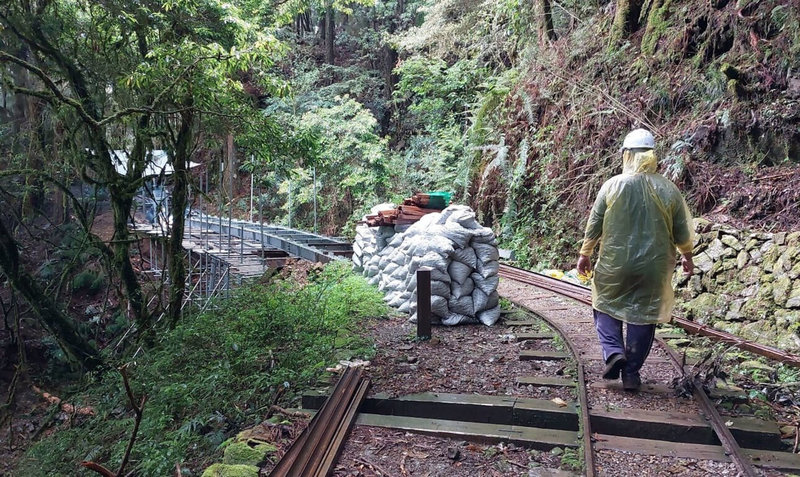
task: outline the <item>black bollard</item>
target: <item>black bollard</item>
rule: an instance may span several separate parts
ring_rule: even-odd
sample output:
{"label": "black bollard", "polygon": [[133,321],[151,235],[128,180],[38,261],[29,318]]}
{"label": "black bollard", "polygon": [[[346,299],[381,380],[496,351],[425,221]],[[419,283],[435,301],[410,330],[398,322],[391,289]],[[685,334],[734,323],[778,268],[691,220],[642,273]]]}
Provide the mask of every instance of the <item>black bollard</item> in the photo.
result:
{"label": "black bollard", "polygon": [[432,269],[429,267],[421,267],[416,271],[417,277],[417,340],[426,340],[431,338],[431,273]]}

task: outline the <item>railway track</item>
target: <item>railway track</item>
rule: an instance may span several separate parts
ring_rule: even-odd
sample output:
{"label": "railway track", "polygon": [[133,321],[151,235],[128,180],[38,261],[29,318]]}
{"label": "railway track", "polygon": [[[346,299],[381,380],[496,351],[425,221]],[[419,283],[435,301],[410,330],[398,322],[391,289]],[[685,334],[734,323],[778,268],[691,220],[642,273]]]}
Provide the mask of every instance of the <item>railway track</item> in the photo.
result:
{"label": "railway track", "polygon": [[[681,405],[691,411],[687,413],[673,413],[673,423],[692,416],[708,423],[713,431],[713,442],[721,452],[711,453],[692,452],[681,439],[681,432],[660,436],[669,440],[657,440],[659,421],[663,426],[669,418],[652,409],[652,400],[643,397],[647,392],[627,396],[618,386],[604,382],[600,378],[602,359],[599,355],[599,345],[593,337],[594,329],[587,306],[591,306],[591,291],[583,287],[506,265],[501,265],[499,273],[501,277],[500,294],[520,306],[533,312],[551,325],[562,337],[577,361],[577,389],[581,420],[582,439],[586,476],[603,474],[603,459],[597,459],[597,455],[605,455],[605,461],[613,451],[637,452],[646,455],[656,454],[698,458],[719,459],[732,462],[738,475],[753,476],[776,471],[770,466],[788,468],[798,465],[797,455],[775,451],[780,445],[776,442],[768,454],[759,454],[752,449],[743,447],[757,445],[751,438],[739,438],[746,442],[741,447],[732,430],[742,437],[741,429],[731,429],[732,421],[721,417],[699,383],[693,388],[694,410],[688,402]],[[650,387],[665,392],[671,377],[684,375],[683,365],[677,353],[668,346],[664,339],[658,339],[643,371],[648,371],[662,384]],[[690,322],[690,327],[678,322],[687,331],[704,335],[755,352],[791,365],[797,365],[797,357],[783,352],[722,333],[701,332],[701,328]],[[610,424],[608,408],[625,405],[625,414],[635,418],[637,422]],[[651,430],[638,433],[626,431],[625,427],[641,426]],[[576,306],[584,308],[583,315],[587,319],[576,319]],[[710,445],[697,443],[695,450],[710,451]],[[648,423],[648,412],[655,418]]]}

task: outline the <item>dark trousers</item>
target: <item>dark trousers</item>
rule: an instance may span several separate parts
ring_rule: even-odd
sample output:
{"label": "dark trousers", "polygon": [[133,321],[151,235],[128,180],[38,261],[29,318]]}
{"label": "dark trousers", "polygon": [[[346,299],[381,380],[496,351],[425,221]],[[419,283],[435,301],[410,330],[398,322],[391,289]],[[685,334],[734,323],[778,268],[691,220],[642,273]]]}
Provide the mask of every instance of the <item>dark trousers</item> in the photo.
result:
{"label": "dark trousers", "polygon": [[626,327],[626,339],[623,339],[622,321],[616,319],[600,311],[593,310],[596,329],[603,352],[603,358],[607,361],[610,356],[617,353],[622,353],[626,358],[626,364],[622,374],[637,374],[641,368],[651,349],[655,334],[656,324],[640,325],[628,323]]}

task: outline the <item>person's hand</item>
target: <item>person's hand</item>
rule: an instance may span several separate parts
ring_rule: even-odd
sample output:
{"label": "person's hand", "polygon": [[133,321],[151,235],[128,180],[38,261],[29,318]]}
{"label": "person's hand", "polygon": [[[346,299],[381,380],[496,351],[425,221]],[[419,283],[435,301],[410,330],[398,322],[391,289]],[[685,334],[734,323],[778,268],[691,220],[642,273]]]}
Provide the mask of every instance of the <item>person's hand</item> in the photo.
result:
{"label": "person's hand", "polygon": [[577,269],[579,274],[584,275],[588,275],[592,268],[591,262],[590,258],[584,255],[580,255],[577,264]]}
{"label": "person's hand", "polygon": [[693,273],[694,266],[691,252],[687,254],[683,254],[681,262],[684,273],[687,276],[691,276]]}

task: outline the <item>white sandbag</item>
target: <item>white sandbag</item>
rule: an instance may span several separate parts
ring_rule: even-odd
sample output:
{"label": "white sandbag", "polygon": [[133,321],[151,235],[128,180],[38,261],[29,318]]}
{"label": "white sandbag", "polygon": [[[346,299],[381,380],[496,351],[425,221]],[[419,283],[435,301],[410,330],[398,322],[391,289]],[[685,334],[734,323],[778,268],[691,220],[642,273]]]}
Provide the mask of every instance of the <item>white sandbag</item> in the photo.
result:
{"label": "white sandbag", "polygon": [[472,272],[472,268],[467,265],[457,261],[454,261],[449,264],[447,271],[453,281],[463,284],[465,280],[469,277]]}
{"label": "white sandbag", "polygon": [[382,272],[385,275],[394,276],[394,274],[397,270],[401,268],[401,265],[398,264],[393,262],[390,262]]}
{"label": "white sandbag", "polygon": [[416,291],[417,285],[417,279],[416,274],[411,274],[408,278],[405,283],[405,288],[404,286],[405,291],[412,293]]}
{"label": "white sandbag", "polygon": [[448,313],[447,316],[443,317],[441,321],[442,325],[454,326],[452,325],[464,324],[477,323],[477,319],[468,316],[455,313]]}
{"label": "white sandbag", "polygon": [[499,262],[496,260],[486,262],[478,262],[477,270],[484,278],[488,278],[492,276],[497,276],[499,269]]}
{"label": "white sandbag", "polygon": [[367,278],[367,282],[371,285],[375,286],[379,283],[380,277],[380,276],[376,274],[377,275],[372,276]]}
{"label": "white sandbag", "polygon": [[496,238],[491,228],[487,227],[480,226],[471,232],[473,233],[472,241],[478,243],[489,243]]}
{"label": "white sandbag", "polygon": [[415,273],[423,265],[442,272],[446,272],[448,267],[448,261],[443,257],[432,251],[420,257],[413,257],[408,264],[408,273]]}
{"label": "white sandbag", "polygon": [[448,301],[448,306],[451,312],[457,313],[470,316],[474,316],[474,311],[473,300],[472,296],[464,296],[458,299],[454,298],[450,298]]}
{"label": "white sandbag", "polygon": [[452,280],[449,274],[444,271],[439,270],[438,268],[434,268],[431,272],[431,279],[444,282],[450,284]]}
{"label": "white sandbag", "polygon": [[441,213],[431,213],[422,216],[419,220],[410,226],[404,235],[415,235],[420,233],[424,233],[430,226],[437,223]]}
{"label": "white sandbag", "polygon": [[444,282],[436,280],[431,280],[431,295],[435,295],[444,297],[449,299],[451,295],[450,285]]}
{"label": "white sandbag", "polygon": [[479,262],[486,262],[497,261],[499,258],[499,252],[497,248],[491,245],[482,243],[477,243],[473,241],[472,246],[477,256]]}
{"label": "white sandbag", "polygon": [[479,312],[484,310],[488,308],[487,304],[488,300],[488,295],[483,292],[480,288],[475,288],[472,295],[473,301],[473,309],[471,315],[475,315]]}
{"label": "white sandbag", "polygon": [[357,240],[353,242],[352,247],[354,255],[358,256],[362,255],[363,251],[363,248],[361,244],[358,240]]}
{"label": "white sandbag", "polygon": [[379,267],[378,267],[374,265],[368,264],[365,268],[364,272],[366,277],[371,278],[375,277],[379,280],[380,279],[379,274]]}
{"label": "white sandbag", "polygon": [[496,323],[500,316],[500,307],[496,305],[496,307],[486,310],[480,312],[477,317],[480,322],[488,326],[492,326]]}
{"label": "white sandbag", "polygon": [[490,309],[498,306],[499,304],[499,295],[497,291],[494,291],[489,295],[488,300],[486,307],[488,309]]}
{"label": "white sandbag", "polygon": [[451,256],[452,259],[463,263],[469,266],[474,269],[477,267],[477,257],[475,251],[471,246],[466,248],[456,249]]}
{"label": "white sandbag", "polygon": [[471,277],[475,283],[476,288],[478,288],[488,295],[497,290],[499,282],[499,277],[496,275],[485,278],[481,275],[477,274],[472,274]]}
{"label": "white sandbag", "polygon": [[411,303],[407,298],[402,304],[397,307],[398,311],[402,313],[409,313],[411,309]]}
{"label": "white sandbag", "polygon": [[451,296],[455,298],[459,298],[463,296],[471,296],[475,287],[474,282],[472,278],[466,278],[464,283],[460,284],[456,282],[452,282],[450,286],[450,292]]}
{"label": "white sandbag", "polygon": [[408,248],[408,253],[417,256],[423,256],[430,252],[434,252],[442,257],[448,256],[454,252],[454,247],[453,242],[443,235],[437,235],[421,234],[407,240]]}
{"label": "white sandbag", "polygon": [[402,295],[398,293],[395,293],[393,299],[387,302],[388,305],[393,308],[397,308],[399,307],[407,301],[408,300],[404,299]]}
{"label": "white sandbag", "polygon": [[456,222],[448,222],[441,228],[441,234],[454,243],[457,248],[463,248],[467,246],[472,236],[471,232],[460,225]]}
{"label": "white sandbag", "polygon": [[443,297],[439,296],[431,296],[431,312],[436,315],[441,317],[445,317],[449,312],[448,307],[448,300]]}

